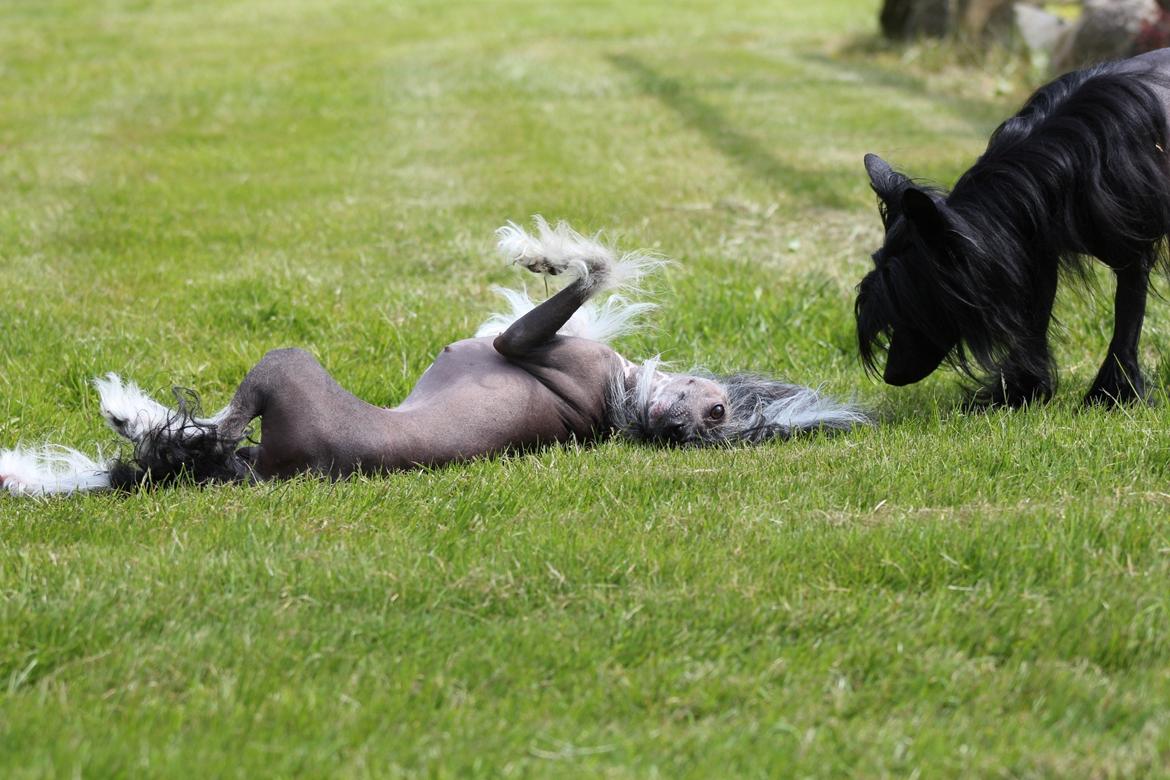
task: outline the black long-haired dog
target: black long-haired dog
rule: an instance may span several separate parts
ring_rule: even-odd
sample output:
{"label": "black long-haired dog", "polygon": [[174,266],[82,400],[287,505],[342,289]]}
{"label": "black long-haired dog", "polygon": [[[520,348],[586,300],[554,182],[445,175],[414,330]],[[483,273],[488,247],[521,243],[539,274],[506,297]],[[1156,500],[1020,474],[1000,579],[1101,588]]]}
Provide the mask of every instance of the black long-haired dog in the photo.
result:
{"label": "black long-haired dog", "polygon": [[1049,399],[1055,387],[1055,373],[1047,336],[1059,271],[1086,272],[1090,255],[1113,269],[1117,282],[1114,331],[1105,361],[1085,399],[1087,403],[1115,404],[1144,399],[1145,389],[1138,361],[1138,347],[1151,271],[1162,258],[1170,220],[1170,167],[1167,112],[1170,101],[1170,48],[1066,75],[1036,91],[1023,108],[995,131],[985,152],[948,193],[917,184],[871,153],[864,160],[887,233],[883,245],[873,256],[875,268],[860,282],[855,310],[861,356],[869,372],[876,373],[880,351],[887,351],[883,379],[894,386],[923,380],[945,360],[971,376],[982,375],[985,383],[974,399],[979,404],[1014,406]]}

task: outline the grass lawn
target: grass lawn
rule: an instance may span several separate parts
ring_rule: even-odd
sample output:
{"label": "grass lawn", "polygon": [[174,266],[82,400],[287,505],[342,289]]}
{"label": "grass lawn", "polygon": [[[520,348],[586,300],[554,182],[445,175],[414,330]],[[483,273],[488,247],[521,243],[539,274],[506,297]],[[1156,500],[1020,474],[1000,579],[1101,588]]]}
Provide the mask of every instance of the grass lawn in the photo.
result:
{"label": "grass lawn", "polygon": [[[0,496],[0,776],[727,776],[1141,776],[1163,772],[1170,757],[1170,398],[1151,409],[1082,412],[1077,405],[1103,356],[1112,320],[1107,279],[1098,298],[1072,292],[1060,298],[1062,390],[1050,405],[1017,413],[961,414],[961,384],[946,371],[911,389],[886,388],[865,377],[855,356],[851,293],[881,235],[860,158],[875,150],[919,175],[950,183],[1022,97],[1015,72],[872,46],[877,0],[569,2],[6,0],[0,25],[0,446],[51,440],[89,449],[110,444],[87,379],[113,369],[154,390],[184,383],[217,407],[266,349],[297,344],[313,351],[344,385],[376,404],[400,400],[442,345],[467,335],[495,304],[489,285],[520,280],[491,253],[494,226],[539,212],[678,259],[656,286],[656,328],[617,344],[627,356],[776,373],[861,399],[882,417],[876,430],[737,450],[667,452],[618,443],[333,484],[313,480],[39,501]],[[1152,385],[1170,385],[1167,304],[1153,300],[1144,343]]]}

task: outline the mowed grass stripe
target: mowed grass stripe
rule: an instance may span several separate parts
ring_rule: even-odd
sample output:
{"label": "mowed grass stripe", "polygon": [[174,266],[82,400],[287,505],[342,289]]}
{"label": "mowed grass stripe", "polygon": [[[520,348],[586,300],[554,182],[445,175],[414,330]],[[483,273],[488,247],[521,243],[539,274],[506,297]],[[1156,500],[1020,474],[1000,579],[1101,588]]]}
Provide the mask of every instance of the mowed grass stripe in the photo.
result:
{"label": "mowed grass stripe", "polygon": [[[109,441],[86,381],[113,368],[156,390],[187,383],[217,407],[266,348],[308,346],[358,395],[378,404],[400,400],[440,347],[469,333],[494,303],[488,286],[519,279],[491,255],[493,227],[538,211],[678,259],[650,290],[663,305],[652,330],[622,339],[622,352],[712,368],[774,371],[869,403],[883,425],[855,435],[711,452],[658,452],[619,442],[335,484],[311,480],[35,502],[0,498],[0,771],[6,776],[206,775],[905,775],[1145,776],[1159,771],[1167,751],[1167,397],[1154,408],[1111,413],[1076,408],[1106,344],[1110,306],[1075,294],[1061,297],[1062,390],[1051,406],[1015,413],[961,414],[959,381],[945,373],[911,389],[885,389],[864,377],[854,358],[851,292],[880,236],[860,160],[865,151],[885,152],[916,174],[951,182],[1023,93],[1000,90],[1000,73],[871,46],[875,3],[329,3],[12,3],[0,11],[0,146],[0,275],[0,446],[49,439],[87,448]],[[1152,302],[1146,365],[1164,388],[1164,303]]]}

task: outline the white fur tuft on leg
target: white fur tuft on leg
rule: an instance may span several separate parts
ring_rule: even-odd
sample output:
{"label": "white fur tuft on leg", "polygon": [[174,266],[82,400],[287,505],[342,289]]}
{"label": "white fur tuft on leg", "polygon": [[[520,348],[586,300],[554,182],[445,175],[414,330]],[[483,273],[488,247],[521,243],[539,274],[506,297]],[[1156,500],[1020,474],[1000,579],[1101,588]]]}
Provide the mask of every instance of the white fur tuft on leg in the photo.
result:
{"label": "white fur tuft on leg", "polygon": [[110,488],[109,467],[76,450],[52,445],[45,445],[39,448],[0,450],[0,489],[19,496],[39,496]]}
{"label": "white fur tuft on leg", "polygon": [[[631,301],[620,295],[613,295],[599,303],[590,301],[581,306],[557,333],[561,335],[583,338],[605,343],[637,329],[639,316],[655,308],[655,304]],[[493,313],[475,332],[476,337],[494,337],[501,333],[538,305],[529,297],[526,290],[517,290],[495,287],[494,291],[506,300],[508,311]]]}
{"label": "white fur tuft on leg", "polygon": [[[186,420],[174,410],[153,399],[132,382],[124,382],[117,374],[110,372],[103,378],[94,378],[93,383],[99,395],[101,412],[110,428],[136,444],[148,433],[169,432],[173,434],[180,433],[186,426]],[[229,405],[210,418],[195,418],[194,422],[203,425],[218,425],[231,409]]]}
{"label": "white fur tuft on leg", "polygon": [[153,399],[132,382],[124,383],[118,375],[112,372],[103,377],[94,379],[93,384],[99,395],[101,414],[114,432],[134,442],[138,442],[149,431],[164,427],[172,414],[171,410]]}
{"label": "white fur tuft on leg", "polygon": [[[534,234],[511,222],[497,230],[498,248],[505,257],[535,273],[550,275],[564,274],[585,281],[589,295],[608,289],[637,290],[637,284],[646,275],[662,267],[667,261],[650,253],[634,252],[618,256],[614,249],[602,243],[598,236],[584,237],[562,221],[552,227],[542,216],[533,216]],[[601,302],[587,301],[558,332],[563,335],[590,339],[604,343],[636,329],[638,317],[656,307],[650,303],[633,301],[615,294]],[[475,333],[477,337],[497,336],[536,306],[525,290],[510,290],[497,287],[495,291],[507,301],[507,311],[492,314]]]}
{"label": "white fur tuft on leg", "polygon": [[665,260],[650,253],[642,252],[625,253],[619,257],[614,249],[602,243],[599,234],[591,238],[583,236],[562,220],[552,227],[540,214],[532,218],[536,236],[511,221],[497,230],[499,251],[512,262],[522,266],[535,273],[551,275],[566,273],[576,278],[588,281],[595,290],[624,287],[634,289],[641,278],[664,265]]}

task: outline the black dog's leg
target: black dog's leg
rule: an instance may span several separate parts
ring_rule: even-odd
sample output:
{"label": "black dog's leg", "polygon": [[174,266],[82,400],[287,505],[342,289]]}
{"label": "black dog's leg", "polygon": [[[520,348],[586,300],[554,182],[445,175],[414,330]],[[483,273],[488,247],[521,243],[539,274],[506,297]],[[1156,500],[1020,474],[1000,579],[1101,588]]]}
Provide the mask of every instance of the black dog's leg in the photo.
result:
{"label": "black dog's leg", "polygon": [[1115,298],[1114,331],[1105,360],[1085,398],[1085,404],[1112,406],[1146,400],[1146,390],[1138,359],[1138,348],[1144,316],[1150,272],[1144,263],[1135,261],[1124,267],[1116,268],[1117,286]]}
{"label": "black dog's leg", "polygon": [[1040,403],[1050,399],[1055,389],[1055,374],[1048,342],[1048,330],[1056,291],[1058,275],[1056,262],[1052,261],[1034,287],[1034,308],[1028,321],[1029,330],[1003,362],[997,374],[975,393],[970,404],[974,409],[1004,406],[1016,408],[1032,403]]}

